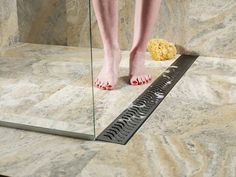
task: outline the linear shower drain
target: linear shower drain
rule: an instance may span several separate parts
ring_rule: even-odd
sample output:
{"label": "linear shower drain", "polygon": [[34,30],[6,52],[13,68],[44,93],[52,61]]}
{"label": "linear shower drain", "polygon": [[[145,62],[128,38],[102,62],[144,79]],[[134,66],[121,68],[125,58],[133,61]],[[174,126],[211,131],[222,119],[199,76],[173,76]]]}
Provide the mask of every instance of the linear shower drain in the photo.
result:
{"label": "linear shower drain", "polygon": [[161,74],[142,94],[135,100],[131,103],[129,107],[122,112],[113,122],[96,137],[96,140],[100,141],[104,141],[113,143],[125,145],[135,133],[147,119],[162,101],[165,97],[184,74],[190,67],[198,57],[198,56],[185,55],[181,55],[178,59]]}

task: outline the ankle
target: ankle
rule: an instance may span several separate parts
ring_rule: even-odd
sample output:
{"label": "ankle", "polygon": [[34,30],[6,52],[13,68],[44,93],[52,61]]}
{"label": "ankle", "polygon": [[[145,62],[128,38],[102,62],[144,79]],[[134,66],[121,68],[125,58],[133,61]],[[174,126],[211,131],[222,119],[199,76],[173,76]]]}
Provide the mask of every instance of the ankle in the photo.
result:
{"label": "ankle", "polygon": [[131,51],[130,54],[130,59],[133,60],[139,58],[145,58],[145,51]]}
{"label": "ankle", "polygon": [[134,46],[136,47],[132,47],[130,51],[130,54],[131,56],[136,55],[141,55],[145,53],[146,51],[146,46]]}
{"label": "ankle", "polygon": [[104,53],[105,55],[110,57],[114,57],[120,54],[121,52],[120,48],[104,48]]}

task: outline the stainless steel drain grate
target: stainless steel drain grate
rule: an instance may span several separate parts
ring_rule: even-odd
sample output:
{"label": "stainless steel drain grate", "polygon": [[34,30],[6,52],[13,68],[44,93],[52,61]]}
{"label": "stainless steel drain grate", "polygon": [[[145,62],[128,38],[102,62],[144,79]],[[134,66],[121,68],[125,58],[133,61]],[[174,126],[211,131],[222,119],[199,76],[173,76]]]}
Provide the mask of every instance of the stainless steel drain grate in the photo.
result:
{"label": "stainless steel drain grate", "polygon": [[100,141],[104,141],[113,143],[125,145],[135,133],[147,119],[161,102],[179,80],[190,67],[199,56],[182,55],[169,67],[141,94],[136,100],[132,102],[130,106],[125,110],[98,136],[97,136],[96,140]]}

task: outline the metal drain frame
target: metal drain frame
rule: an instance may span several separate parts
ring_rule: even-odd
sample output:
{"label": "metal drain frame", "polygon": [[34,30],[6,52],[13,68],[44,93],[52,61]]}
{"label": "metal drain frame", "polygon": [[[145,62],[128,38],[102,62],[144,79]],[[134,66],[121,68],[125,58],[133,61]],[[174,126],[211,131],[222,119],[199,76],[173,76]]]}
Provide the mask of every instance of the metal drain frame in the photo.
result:
{"label": "metal drain frame", "polygon": [[96,137],[95,141],[102,141],[119,144],[125,145],[136,132],[148,118],[176,84],[195,61],[199,56],[187,55],[181,55],[178,59],[169,66],[150,86],[137,98],[131,103],[129,107],[122,112],[115,120]]}

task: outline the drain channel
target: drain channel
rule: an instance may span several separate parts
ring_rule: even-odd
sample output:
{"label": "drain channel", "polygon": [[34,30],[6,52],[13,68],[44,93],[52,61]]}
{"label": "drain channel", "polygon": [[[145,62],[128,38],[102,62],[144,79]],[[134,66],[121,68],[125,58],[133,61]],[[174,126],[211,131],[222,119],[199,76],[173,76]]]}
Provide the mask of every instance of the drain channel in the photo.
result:
{"label": "drain channel", "polygon": [[131,103],[129,107],[125,110],[105,129],[96,138],[96,140],[125,145],[135,133],[147,119],[162,101],[184,74],[191,66],[198,57],[198,56],[185,55],[181,55],[178,59],[161,74],[142,94],[135,100]]}

